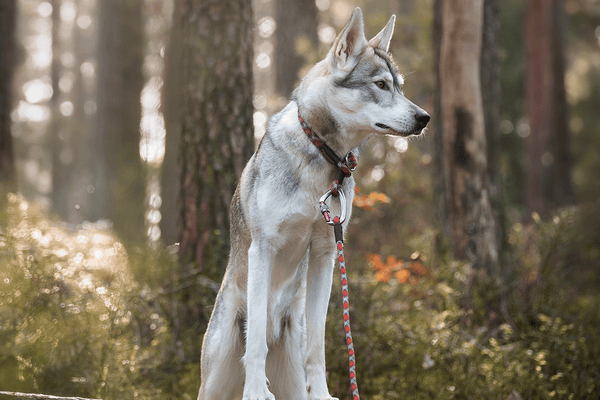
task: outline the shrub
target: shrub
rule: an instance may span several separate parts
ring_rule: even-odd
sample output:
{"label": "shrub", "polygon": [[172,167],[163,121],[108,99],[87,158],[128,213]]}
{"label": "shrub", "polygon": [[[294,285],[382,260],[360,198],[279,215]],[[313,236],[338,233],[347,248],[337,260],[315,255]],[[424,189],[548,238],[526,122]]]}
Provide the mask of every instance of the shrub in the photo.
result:
{"label": "shrub", "polygon": [[[538,221],[528,226],[516,224],[507,232],[513,270],[504,283],[488,279],[465,264],[437,255],[434,249],[438,233],[428,229],[405,244],[409,255],[352,253],[351,244],[347,255],[350,289],[351,320],[357,358],[357,375],[362,396],[373,399],[506,399],[514,390],[525,399],[596,399],[600,397],[600,331],[600,296],[594,283],[597,278],[597,253],[590,244],[580,248],[582,215],[578,209],[564,209],[548,222]],[[104,223],[86,224],[75,229],[48,218],[39,207],[11,194],[5,210],[0,210],[0,388],[6,390],[102,398],[194,399],[199,385],[199,351],[203,321],[185,327],[180,322],[189,316],[180,313],[195,307],[207,318],[219,284],[202,275],[179,277],[171,250],[160,248],[129,249],[129,255]],[[342,398],[349,396],[348,362],[343,331],[339,280],[335,280],[327,323],[326,347],[331,393]],[[191,289],[196,297],[187,301],[185,295]],[[387,243],[380,243],[388,252],[394,248]]]}
{"label": "shrub", "polygon": [[169,343],[170,331],[165,317],[154,308],[157,293],[137,283],[130,272],[128,258],[124,248],[103,224],[85,224],[76,231],[49,219],[39,207],[10,193],[6,209],[1,211],[0,250],[0,372],[0,387],[4,390],[38,392],[57,395],[109,398],[159,398],[160,386],[145,378],[162,361],[161,354],[165,352],[165,343]]}
{"label": "shrub", "polygon": [[[404,261],[389,256],[385,264],[378,255],[370,255],[370,263],[349,258],[351,319],[357,359],[357,374],[360,391],[367,399],[506,399],[514,390],[525,399],[597,399],[600,395],[600,334],[597,328],[600,324],[598,293],[576,293],[577,278],[568,274],[577,260],[576,242],[573,237],[578,235],[577,210],[562,210],[560,216],[547,223],[538,222],[526,228],[521,225],[514,226],[510,235],[516,235],[512,281],[502,287],[463,263],[435,258],[432,249],[436,234],[431,230],[409,244],[414,249],[422,249],[417,259],[428,273],[420,274],[410,270],[412,260]],[[338,285],[335,284],[328,317],[327,352],[330,385],[341,398],[349,394],[347,358],[343,333]],[[504,315],[500,316],[488,306],[492,304],[504,304]],[[413,273],[410,278],[393,273],[406,269]]]}

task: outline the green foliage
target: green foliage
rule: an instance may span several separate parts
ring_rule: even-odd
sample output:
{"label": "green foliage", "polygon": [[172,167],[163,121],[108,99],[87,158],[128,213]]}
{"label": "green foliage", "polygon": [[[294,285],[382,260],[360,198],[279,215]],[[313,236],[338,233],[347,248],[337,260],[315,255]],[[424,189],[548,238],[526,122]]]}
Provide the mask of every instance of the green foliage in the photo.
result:
{"label": "green foliage", "polygon": [[[600,296],[598,288],[598,248],[585,237],[591,211],[584,207],[559,210],[548,223],[534,216],[534,223],[528,226],[516,223],[507,231],[514,274],[505,283],[493,281],[464,264],[436,254],[439,233],[427,228],[398,234],[411,238],[402,248],[389,245],[393,234],[381,232],[380,255],[360,252],[362,237],[350,237],[348,260],[351,314],[360,390],[367,399],[506,399],[513,390],[526,399],[596,399],[600,394],[600,332]],[[7,390],[103,398],[195,399],[198,387],[200,342],[218,284],[195,270],[181,275],[170,248],[134,248],[128,253],[106,228],[94,223],[73,229],[50,219],[37,206],[11,194],[0,216],[0,389]],[[326,346],[331,394],[344,398],[348,393],[348,364],[342,325],[339,283],[336,279],[328,316]],[[376,200],[368,209],[356,208],[357,218],[384,219],[403,196],[390,189],[391,198],[376,193],[365,198]],[[402,176],[399,187],[417,197],[420,186]],[[412,210],[411,217],[420,221],[427,210]],[[184,320],[199,321],[188,328]],[[376,242],[368,242],[372,250],[378,250]],[[194,291],[194,299],[185,297]]]}
{"label": "green foliage", "polygon": [[[386,282],[378,281],[373,271],[360,269],[349,277],[350,289],[351,319],[357,357],[357,377],[363,397],[375,399],[476,399],[483,398],[506,399],[514,389],[525,399],[596,399],[600,394],[600,348],[596,345],[600,339],[597,327],[600,322],[599,294],[595,291],[577,292],[578,276],[565,273],[565,265],[577,260],[574,237],[579,234],[578,214],[576,210],[564,210],[548,223],[539,222],[531,227],[516,226],[510,235],[519,235],[513,255],[519,262],[512,280],[513,287],[503,287],[470,269],[468,265],[453,261],[434,259],[432,252],[436,232],[427,232],[411,242],[410,247],[422,249],[420,258],[430,273],[404,284],[393,278]],[[327,348],[330,386],[340,398],[348,393],[348,371],[339,300],[339,285],[335,285],[328,317]],[[499,316],[488,306],[502,295],[503,315]],[[355,260],[348,265],[348,271],[356,270]]]}
{"label": "green foliage", "polygon": [[[364,256],[359,252],[349,257],[351,316],[357,356],[358,380],[363,397],[375,399],[401,399],[506,398],[514,390],[526,399],[596,399],[600,394],[600,333],[600,296],[594,283],[598,278],[598,252],[593,243],[584,241],[591,211],[572,208],[558,211],[548,223],[535,217],[533,225],[514,224],[508,232],[514,273],[505,285],[475,273],[468,265],[435,255],[436,231],[425,229],[406,243],[404,250],[391,249],[386,238],[380,245],[389,254],[385,264],[378,255]],[[194,271],[180,277],[170,249],[132,249],[129,256],[106,228],[89,224],[75,231],[47,218],[41,209],[11,194],[1,214],[0,241],[0,387],[5,390],[45,392],[49,394],[109,398],[195,399],[198,386],[200,338],[219,284]],[[341,316],[340,287],[336,279],[329,312],[326,345],[331,393],[343,397],[348,393],[348,368]],[[398,199],[377,195],[368,197],[384,199],[373,208],[384,217]],[[187,329],[181,321],[189,318],[200,322]],[[192,291],[196,293],[191,307],[184,294]],[[367,217],[368,210],[357,209],[357,218]],[[401,178],[401,187],[411,187],[407,179]],[[389,255],[395,250],[405,261]]]}
{"label": "green foliage", "polygon": [[[9,193],[7,207],[0,211],[0,322],[0,389],[12,391],[38,392],[57,395],[93,397],[106,399],[139,398],[192,398],[196,388],[198,366],[172,365],[178,344],[173,342],[172,318],[168,311],[169,295],[157,285],[173,270],[174,263],[166,251],[161,253],[146,248],[143,260],[148,273],[146,280],[135,280],[131,271],[140,272],[141,267],[133,268],[124,248],[105,227],[90,224],[73,231],[47,218],[41,208]],[[179,378],[189,393],[181,389]]]}

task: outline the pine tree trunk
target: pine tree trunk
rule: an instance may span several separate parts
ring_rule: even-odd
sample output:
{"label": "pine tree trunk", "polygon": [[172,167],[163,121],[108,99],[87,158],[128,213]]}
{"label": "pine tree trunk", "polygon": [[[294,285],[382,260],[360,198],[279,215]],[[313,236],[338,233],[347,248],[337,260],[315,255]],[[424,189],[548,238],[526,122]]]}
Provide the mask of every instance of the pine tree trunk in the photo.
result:
{"label": "pine tree trunk", "polygon": [[70,168],[72,164],[70,161],[67,139],[67,135],[63,134],[66,128],[63,125],[62,116],[59,110],[59,101],[60,93],[59,82],[61,71],[61,66],[60,59],[61,49],[59,31],[61,25],[60,14],[60,0],[52,0],[52,51],[51,76],[53,91],[53,95],[49,102],[51,113],[50,132],[52,151],[52,201],[53,209],[67,222],[67,199],[69,195],[69,180],[71,173]]}
{"label": "pine tree trunk", "polygon": [[[445,192],[446,184],[446,180],[444,172],[444,148],[443,133],[444,125],[442,117],[441,95],[440,91],[441,85],[440,81],[441,77],[440,64],[442,37],[443,7],[444,0],[435,0],[434,5],[433,31],[432,33],[434,48],[434,58],[433,63],[437,89],[434,95],[434,115],[439,117],[433,118],[432,123],[435,128],[435,133],[432,138],[433,158],[433,190],[435,206],[435,214],[438,228],[443,230],[444,234],[441,239],[449,238],[450,234],[446,206]],[[443,243],[439,240],[438,245],[443,245],[437,250],[443,252],[447,243]]]}
{"label": "pine tree trunk", "polygon": [[[53,94],[49,104],[52,114],[48,135],[51,139],[52,163],[52,201],[54,209],[64,221],[75,224],[80,223],[85,220],[95,220],[93,206],[93,175],[95,149],[93,142],[93,127],[95,123],[94,117],[84,112],[84,105],[90,96],[90,91],[86,86],[81,68],[84,61],[94,56],[95,40],[90,30],[80,30],[74,25],[62,25],[60,18],[60,9],[61,1],[52,0],[52,49],[53,57],[50,71],[53,88]],[[72,87],[67,93],[61,93],[59,82],[61,75],[71,76]],[[60,55],[68,51],[74,56],[73,65],[68,67],[61,65]],[[67,115],[61,115],[60,103],[67,100],[73,104],[73,111]],[[78,15],[87,14],[84,2],[80,0],[75,3]],[[67,29],[66,33],[73,39],[61,43],[61,29]]]}
{"label": "pine tree trunk", "polygon": [[98,125],[96,142],[99,152],[95,174],[96,178],[95,209],[98,213],[97,218],[109,218],[113,223],[114,229],[121,239],[130,242],[143,242],[145,236],[144,221],[146,174],[139,152],[141,108],[140,97],[144,82],[142,71],[144,50],[144,33],[142,19],[142,2],[135,0],[104,0],[99,2],[100,22],[100,55],[98,64]]}
{"label": "pine tree trunk", "polygon": [[4,197],[4,191],[16,191],[17,185],[14,158],[13,142],[11,132],[12,88],[12,78],[16,56],[15,47],[16,0],[3,0],[0,4],[0,196]]}
{"label": "pine tree trunk", "polygon": [[[502,206],[499,175],[498,170],[499,165],[500,121],[500,106],[501,102],[500,79],[500,65],[498,57],[498,51],[500,44],[500,15],[499,0],[484,0],[484,14],[481,59],[481,86],[485,128],[488,184],[488,188],[495,228],[495,244],[498,254],[502,254],[505,230],[502,218]],[[502,273],[506,278],[508,271],[504,263]]]}
{"label": "pine tree trunk", "polygon": [[226,263],[229,238],[228,208],[236,184],[243,169],[253,150],[253,96],[252,65],[253,53],[251,0],[187,0],[183,2],[182,25],[183,39],[182,62],[182,106],[181,165],[180,253],[180,261],[184,267],[195,265],[207,274],[221,275]]}
{"label": "pine tree trunk", "polygon": [[275,9],[277,29],[275,37],[275,49],[274,53],[276,77],[275,81],[277,94],[286,98],[290,97],[293,90],[299,79],[299,71],[305,61],[303,57],[298,54],[297,47],[298,40],[302,38],[309,40],[314,49],[318,49],[319,42],[317,32],[317,25],[318,21],[316,4],[314,0],[276,0]]}
{"label": "pine tree trunk", "polygon": [[530,133],[526,140],[527,154],[526,191],[527,206],[529,214],[536,212],[545,214],[546,206],[544,199],[542,182],[543,170],[542,157],[546,150],[548,134],[550,127],[550,117],[546,114],[550,109],[550,100],[553,95],[550,91],[551,81],[551,68],[550,31],[549,26],[552,14],[552,2],[548,0],[530,0],[528,4],[527,17],[527,36],[528,58],[527,72],[528,90],[527,95],[530,129]]}
{"label": "pine tree trunk", "polygon": [[527,32],[528,64],[527,68],[528,86],[527,98],[530,124],[530,133],[527,139],[527,173],[526,180],[528,213],[539,212],[543,217],[554,207],[571,203],[574,197],[570,175],[571,169],[570,143],[568,121],[568,107],[566,100],[564,77],[564,21],[563,2],[559,0],[530,0],[528,4],[527,17]]}
{"label": "pine tree trunk", "polygon": [[142,8],[143,2],[138,0],[121,0],[123,23],[121,27],[121,44],[120,49],[122,84],[120,95],[122,99],[122,107],[120,111],[123,115],[115,152],[119,156],[115,164],[110,164],[114,169],[111,174],[114,184],[111,196],[109,215],[115,230],[124,240],[138,244],[145,242],[146,235],[145,222],[147,173],[140,155],[140,136],[141,105],[140,98],[144,83],[143,69],[145,45],[144,26],[142,16]]}
{"label": "pine tree trunk", "polygon": [[488,165],[488,156],[481,82],[482,44],[484,28],[484,0],[454,0],[442,2],[441,38],[439,72],[442,136],[441,167],[444,177],[445,222],[451,238],[451,246],[456,257],[470,261],[477,269],[484,269],[494,276],[499,275],[497,238],[499,229],[493,204]]}
{"label": "pine tree trunk", "polygon": [[551,137],[552,154],[554,154],[554,162],[550,164],[549,177],[554,178],[546,184],[552,204],[559,206],[575,203],[575,197],[571,178],[572,160],[570,149],[570,136],[568,112],[569,108],[566,97],[565,78],[565,57],[564,53],[566,37],[566,19],[563,0],[553,0],[553,22],[551,39],[553,78],[553,102],[550,114],[553,118]]}
{"label": "pine tree trunk", "polygon": [[180,172],[178,166],[178,160],[181,138],[181,64],[182,42],[181,22],[182,16],[182,2],[176,1],[165,60],[163,99],[161,105],[165,121],[166,134],[165,141],[165,155],[161,170],[161,196],[162,200],[161,209],[162,216],[160,224],[162,243],[169,245],[175,243],[178,239],[177,225],[179,212],[177,204],[180,190],[179,185]]}

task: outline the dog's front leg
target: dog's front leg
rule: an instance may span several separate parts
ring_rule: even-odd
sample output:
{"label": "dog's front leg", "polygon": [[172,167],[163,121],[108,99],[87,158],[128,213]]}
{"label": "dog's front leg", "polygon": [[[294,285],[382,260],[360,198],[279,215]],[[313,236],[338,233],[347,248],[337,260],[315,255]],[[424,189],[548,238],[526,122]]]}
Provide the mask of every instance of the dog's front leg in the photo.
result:
{"label": "dog's front leg", "polygon": [[265,240],[253,240],[248,253],[247,319],[246,334],[246,349],[244,357],[245,372],[246,376],[243,394],[243,400],[275,400],[274,396],[268,390],[265,368],[268,350],[267,343],[267,317],[272,265],[272,257],[268,250],[268,246]]}
{"label": "dog's front leg", "polygon": [[306,314],[307,334],[307,349],[305,366],[308,396],[309,400],[333,400],[328,391],[326,380],[325,351],[324,342],[327,309],[331,291],[333,272],[333,266],[334,246],[331,238],[325,235],[321,240],[311,242],[309,258],[309,266],[307,276]]}

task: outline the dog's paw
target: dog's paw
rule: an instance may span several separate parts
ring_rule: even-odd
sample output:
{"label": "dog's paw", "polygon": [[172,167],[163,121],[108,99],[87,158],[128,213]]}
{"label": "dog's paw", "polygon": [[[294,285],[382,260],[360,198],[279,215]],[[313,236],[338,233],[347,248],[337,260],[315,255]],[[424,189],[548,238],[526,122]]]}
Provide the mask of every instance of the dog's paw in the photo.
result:
{"label": "dog's paw", "polygon": [[267,393],[258,395],[250,395],[248,396],[244,395],[242,400],[275,400],[275,399],[274,395],[267,391]]}
{"label": "dog's paw", "polygon": [[310,385],[307,389],[307,390],[309,394],[308,396],[308,400],[340,400],[337,398],[331,397],[331,395],[327,392],[319,394],[311,392],[311,390]]}
{"label": "dog's paw", "polygon": [[266,386],[263,388],[252,390],[244,390],[243,399],[241,400],[275,400],[274,394],[270,393],[270,392]]}

